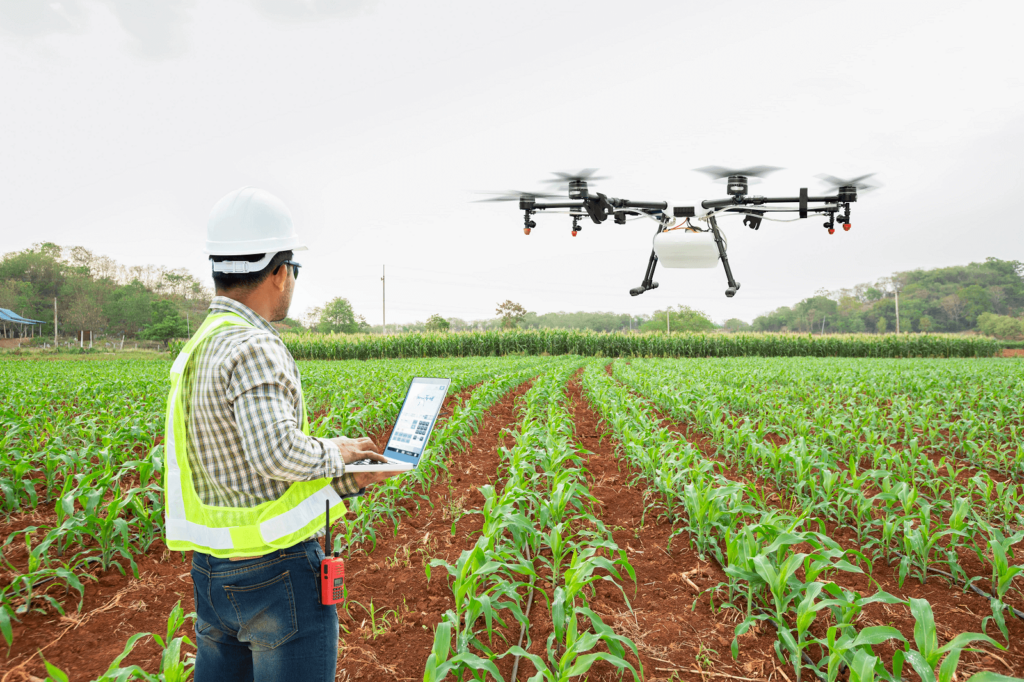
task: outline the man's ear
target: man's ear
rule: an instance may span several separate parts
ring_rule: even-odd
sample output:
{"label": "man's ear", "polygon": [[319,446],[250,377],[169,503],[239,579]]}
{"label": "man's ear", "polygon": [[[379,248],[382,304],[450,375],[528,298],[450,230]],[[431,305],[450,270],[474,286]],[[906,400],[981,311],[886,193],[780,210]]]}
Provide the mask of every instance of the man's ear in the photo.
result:
{"label": "man's ear", "polygon": [[283,264],[278,267],[278,269],[271,275],[270,279],[275,289],[279,292],[284,292],[287,285],[289,267]]}

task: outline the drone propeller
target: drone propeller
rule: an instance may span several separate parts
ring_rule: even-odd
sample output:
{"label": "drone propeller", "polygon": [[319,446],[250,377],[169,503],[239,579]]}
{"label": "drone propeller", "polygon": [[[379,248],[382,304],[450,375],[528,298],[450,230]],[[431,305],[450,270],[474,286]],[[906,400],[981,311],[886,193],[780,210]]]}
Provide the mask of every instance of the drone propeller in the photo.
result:
{"label": "drone propeller", "polygon": [[492,198],[478,200],[473,203],[488,202],[500,202],[519,201],[523,198],[537,199],[544,198],[557,198],[561,195],[533,192],[526,192],[514,190],[509,190],[502,192],[477,192],[480,194],[488,194],[497,195]]}
{"label": "drone propeller", "polygon": [[594,168],[585,168],[574,174],[572,173],[556,172],[552,173],[557,177],[544,180],[544,182],[552,184],[562,184],[582,181],[591,182],[608,179],[608,176],[598,176],[594,175],[598,169]]}
{"label": "drone propeller", "polygon": [[782,169],[778,167],[760,165],[742,169],[735,169],[718,166],[707,166],[693,170],[704,173],[716,180],[729,178],[731,176],[743,176],[749,178],[763,178],[771,173]]}
{"label": "drone propeller", "polygon": [[852,186],[861,192],[869,191],[880,187],[881,183],[871,184],[864,182],[876,174],[870,173],[854,178],[848,179],[844,179],[825,174],[820,174],[816,177],[823,181],[829,186],[831,190],[837,190],[842,187]]}

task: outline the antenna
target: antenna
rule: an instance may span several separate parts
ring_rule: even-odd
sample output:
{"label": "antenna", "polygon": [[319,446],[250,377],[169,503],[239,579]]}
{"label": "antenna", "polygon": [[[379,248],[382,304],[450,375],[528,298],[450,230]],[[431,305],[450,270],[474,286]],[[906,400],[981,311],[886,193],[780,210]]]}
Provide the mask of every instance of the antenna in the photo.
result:
{"label": "antenna", "polygon": [[330,515],[329,516],[330,503],[329,499],[325,501],[325,523],[326,527],[325,550],[325,555],[330,555],[331,549],[333,549],[331,542]]}

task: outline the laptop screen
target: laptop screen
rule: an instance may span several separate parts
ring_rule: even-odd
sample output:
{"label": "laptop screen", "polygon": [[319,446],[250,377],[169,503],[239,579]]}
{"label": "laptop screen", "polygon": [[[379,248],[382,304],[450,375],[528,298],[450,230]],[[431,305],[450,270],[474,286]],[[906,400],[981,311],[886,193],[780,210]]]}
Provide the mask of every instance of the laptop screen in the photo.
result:
{"label": "laptop screen", "polygon": [[422,378],[416,377],[412,382],[388,442],[386,455],[391,456],[397,455],[399,459],[415,463],[422,454],[450,384],[450,379]]}

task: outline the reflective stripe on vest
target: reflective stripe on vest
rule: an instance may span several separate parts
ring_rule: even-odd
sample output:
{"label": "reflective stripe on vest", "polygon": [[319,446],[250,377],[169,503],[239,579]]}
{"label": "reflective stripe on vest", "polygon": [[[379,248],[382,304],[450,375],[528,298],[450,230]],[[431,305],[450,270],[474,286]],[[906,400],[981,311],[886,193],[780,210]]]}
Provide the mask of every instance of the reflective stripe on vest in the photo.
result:
{"label": "reflective stripe on vest", "polygon": [[[219,329],[229,326],[256,327],[236,313],[217,313],[209,316],[181,351],[171,368],[165,432],[165,456],[164,479],[167,547],[175,552],[193,550],[224,558],[259,555],[292,546],[309,538],[324,524],[325,503],[329,501],[332,524],[347,512],[344,503],[327,478],[292,483],[281,497],[251,508],[219,507],[203,504],[195,490],[188,455],[184,402],[192,397],[184,395],[184,376],[195,351]],[[303,405],[302,432],[309,436],[309,426],[300,387],[300,401]]]}

